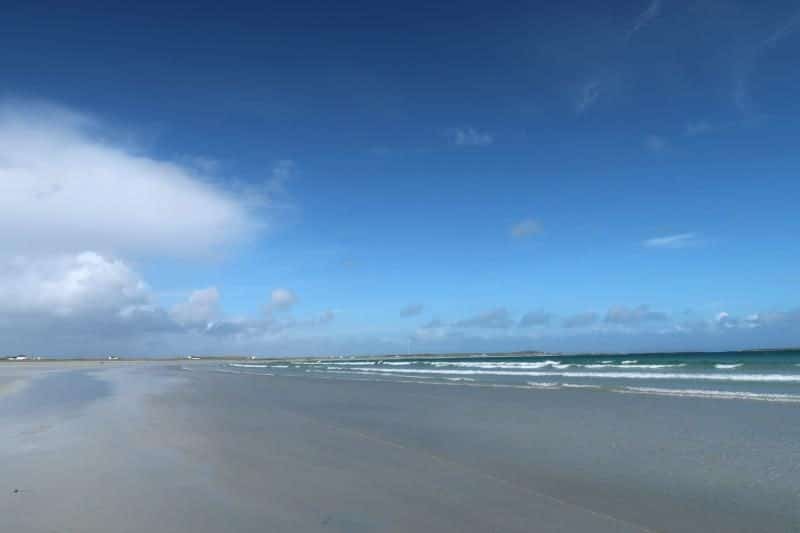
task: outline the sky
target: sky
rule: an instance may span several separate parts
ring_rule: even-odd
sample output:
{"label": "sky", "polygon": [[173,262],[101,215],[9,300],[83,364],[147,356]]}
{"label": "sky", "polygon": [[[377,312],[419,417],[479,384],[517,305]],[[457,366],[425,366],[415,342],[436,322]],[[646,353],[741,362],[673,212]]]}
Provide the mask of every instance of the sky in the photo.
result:
{"label": "sky", "polygon": [[800,345],[800,180],[800,98],[800,4],[780,1],[757,2],[640,0],[619,2],[409,2],[393,5],[374,2],[147,3],[8,3],[0,20],[0,353],[57,355],[336,355],[421,352],[717,350]]}

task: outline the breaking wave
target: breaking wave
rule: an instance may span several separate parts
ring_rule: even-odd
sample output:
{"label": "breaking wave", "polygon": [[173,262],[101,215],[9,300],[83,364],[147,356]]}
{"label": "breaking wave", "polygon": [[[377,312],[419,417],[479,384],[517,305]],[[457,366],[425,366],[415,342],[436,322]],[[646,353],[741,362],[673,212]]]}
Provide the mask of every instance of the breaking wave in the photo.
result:
{"label": "breaking wave", "polygon": [[729,381],[750,382],[800,383],[800,374],[741,374],[719,373],[686,373],[664,372],[590,372],[574,371],[566,372],[544,371],[485,370],[439,369],[400,369],[357,367],[353,370],[370,373],[436,374],[443,375],[483,375],[546,377],[551,376],[607,379],[611,378],[628,379],[661,379],[694,380]]}

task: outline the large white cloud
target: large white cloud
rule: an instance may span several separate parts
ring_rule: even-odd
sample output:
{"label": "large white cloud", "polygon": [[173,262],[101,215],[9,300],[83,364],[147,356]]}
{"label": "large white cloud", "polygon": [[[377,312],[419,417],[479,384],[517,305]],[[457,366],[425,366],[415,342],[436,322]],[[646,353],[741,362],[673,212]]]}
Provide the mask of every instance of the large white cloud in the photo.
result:
{"label": "large white cloud", "polygon": [[248,211],[244,201],[213,186],[196,175],[189,168],[136,153],[102,136],[103,125],[92,118],[57,106],[13,101],[0,102],[0,234],[1,252],[32,253],[74,252],[87,249],[113,253],[160,254],[202,254],[243,237],[259,225]]}
{"label": "large white cloud", "polygon": [[93,252],[82,252],[75,254],[50,254],[35,256],[17,256],[0,260],[0,354],[28,351],[38,354],[102,355],[107,352],[129,355],[174,355],[191,351],[199,353],[240,353],[241,348],[251,350],[270,345],[294,331],[305,332],[325,325],[335,318],[332,310],[304,318],[294,318],[286,307],[280,318],[272,315],[269,305],[263,313],[252,316],[231,316],[223,312],[220,305],[220,292],[214,287],[193,291],[186,300],[167,310],[158,301],[157,296],[131,265],[123,260]]}
{"label": "large white cloud", "polygon": [[119,260],[109,259],[93,252],[84,252],[72,255],[51,255],[36,258],[17,256],[0,263],[0,313],[6,316],[45,316],[65,319],[101,315],[130,313],[132,309],[150,307],[153,302],[149,287],[128,265]]}
{"label": "large white cloud", "polygon": [[[319,326],[331,321],[335,315],[330,311],[303,319],[294,318],[290,312],[297,296],[289,289],[275,289],[263,313],[252,316],[229,316],[222,309],[217,287],[193,291],[186,300],[166,309],[129,261],[132,256],[144,261],[168,255],[204,255],[241,240],[264,226],[262,213],[283,195],[293,164],[282,160],[263,183],[243,185],[232,179],[225,190],[198,173],[197,169],[208,165],[181,164],[149,156],[117,140],[124,136],[93,117],[50,104],[0,100],[0,351],[21,350],[53,354],[95,355],[109,349],[119,353],[157,355],[192,349],[205,353],[234,352],[245,342],[251,348],[294,330]],[[278,318],[271,313],[276,309],[284,311]]]}

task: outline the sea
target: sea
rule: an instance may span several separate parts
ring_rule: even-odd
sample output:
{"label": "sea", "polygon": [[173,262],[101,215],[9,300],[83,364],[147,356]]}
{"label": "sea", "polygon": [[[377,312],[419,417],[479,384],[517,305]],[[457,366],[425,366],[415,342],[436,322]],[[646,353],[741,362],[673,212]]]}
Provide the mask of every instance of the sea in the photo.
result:
{"label": "sea", "polygon": [[457,356],[334,358],[233,362],[223,364],[229,371],[315,378],[422,383],[441,385],[483,387],[504,387],[545,390],[583,389],[625,394],[800,403],[800,350],[725,352],[566,355],[552,354],[521,355],[515,354],[480,354]]}

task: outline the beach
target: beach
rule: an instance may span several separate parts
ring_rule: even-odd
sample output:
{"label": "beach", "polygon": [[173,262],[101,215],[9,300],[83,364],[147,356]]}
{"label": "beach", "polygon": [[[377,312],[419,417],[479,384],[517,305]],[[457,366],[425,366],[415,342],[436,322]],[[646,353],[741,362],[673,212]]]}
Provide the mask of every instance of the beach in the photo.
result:
{"label": "beach", "polygon": [[254,372],[213,361],[126,363],[8,363],[0,366],[0,409],[3,494],[0,500],[0,529],[19,532],[181,531],[595,531],[800,531],[800,428],[797,403],[623,394],[581,388],[552,390],[404,380],[366,380],[344,375]]}

